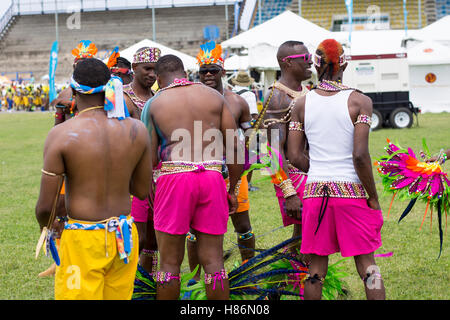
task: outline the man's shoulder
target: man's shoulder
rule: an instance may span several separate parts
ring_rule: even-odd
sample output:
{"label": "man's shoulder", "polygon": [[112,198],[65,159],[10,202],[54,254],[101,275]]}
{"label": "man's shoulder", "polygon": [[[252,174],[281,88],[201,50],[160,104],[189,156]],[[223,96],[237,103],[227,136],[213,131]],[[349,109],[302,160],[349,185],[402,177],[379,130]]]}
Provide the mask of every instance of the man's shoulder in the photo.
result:
{"label": "man's shoulder", "polygon": [[371,108],[372,106],[372,100],[371,98],[360,91],[354,90],[350,95],[349,99],[349,103],[350,103],[357,106],[365,108]]}

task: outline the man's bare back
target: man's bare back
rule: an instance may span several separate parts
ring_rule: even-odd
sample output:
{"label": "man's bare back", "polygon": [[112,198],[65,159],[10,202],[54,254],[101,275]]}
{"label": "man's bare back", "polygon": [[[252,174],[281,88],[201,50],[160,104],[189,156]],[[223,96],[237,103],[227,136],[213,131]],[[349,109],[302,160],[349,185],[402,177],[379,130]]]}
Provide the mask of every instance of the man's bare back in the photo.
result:
{"label": "man's bare back", "polygon": [[[66,207],[69,216],[74,219],[93,221],[103,220],[111,217],[130,213],[130,193],[134,194],[143,199],[147,194],[141,190],[149,190],[149,182],[151,178],[149,146],[149,140],[146,128],[140,121],[128,118],[124,120],[108,119],[104,110],[93,110],[80,115],[69,122],[65,122],[53,128],[48,136],[44,151],[44,168],[48,168],[59,173],[64,172],[66,176]],[[135,185],[145,184],[147,188],[135,188]]]}
{"label": "man's bare back", "polygon": [[[170,89],[166,92],[161,92],[152,102],[150,113],[159,135],[158,139],[163,140],[165,150],[161,150],[162,161],[180,160],[180,154],[173,155],[177,158],[173,159],[171,152],[175,150],[176,145],[179,141],[181,131],[174,132],[178,129],[186,129],[190,134],[190,144],[191,153],[182,155],[183,161],[193,161],[222,160],[222,154],[217,154],[212,157],[206,157],[210,154],[203,154],[203,150],[212,143],[211,140],[203,139],[205,132],[209,129],[223,130],[223,122],[228,120],[229,128],[236,127],[230,112],[223,112],[226,107],[224,97],[215,90],[203,85],[195,84],[184,87],[179,87]],[[224,119],[224,114],[230,115]],[[219,144],[223,141],[215,141]],[[234,123],[229,124],[230,120]]]}

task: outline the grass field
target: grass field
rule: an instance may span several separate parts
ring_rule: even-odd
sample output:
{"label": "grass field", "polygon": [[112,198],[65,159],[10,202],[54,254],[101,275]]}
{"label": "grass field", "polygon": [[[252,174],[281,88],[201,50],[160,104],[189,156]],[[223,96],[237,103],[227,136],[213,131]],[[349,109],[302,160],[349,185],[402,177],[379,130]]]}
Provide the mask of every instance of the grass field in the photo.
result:
{"label": "grass field", "polygon": [[[51,264],[51,260],[41,255],[36,261],[34,257],[34,249],[39,236],[39,229],[33,212],[38,197],[42,163],[42,151],[46,136],[53,124],[54,119],[51,113],[30,113],[0,114],[0,300],[17,299],[24,300],[53,299],[53,278],[38,278],[37,274],[45,269]],[[436,212],[434,212],[431,229],[429,213],[423,228],[419,231],[425,208],[424,203],[417,204],[408,217],[398,225],[397,219],[408,203],[404,202],[394,203],[388,220],[387,213],[391,196],[382,196],[380,180],[376,175],[376,180],[385,220],[382,230],[383,245],[376,253],[393,252],[393,256],[388,258],[376,258],[385,282],[387,299],[450,299],[450,252],[447,234],[445,234],[442,256],[438,261],[439,243]],[[426,114],[419,116],[420,126],[402,130],[385,129],[373,132],[370,139],[370,149],[373,160],[384,154],[384,147],[388,138],[416,151],[420,151],[422,138],[426,138],[430,151],[435,152],[442,148],[450,148],[450,113]],[[273,187],[267,182],[254,184],[261,190],[250,193],[252,227],[256,235],[257,248],[268,248],[291,236],[292,231],[291,227],[271,231],[281,226],[281,218]],[[350,274],[345,280],[345,287],[349,293],[344,299],[365,299],[362,281],[358,278],[352,258],[344,262],[345,271]],[[225,249],[235,246],[236,238],[230,222],[224,245]],[[330,263],[340,260],[341,256],[337,254],[330,257]],[[239,258],[236,250],[227,267],[231,267],[232,262]],[[186,258],[182,270],[187,271]],[[450,171],[450,165],[446,164],[445,170]],[[258,180],[258,172],[252,179]]]}

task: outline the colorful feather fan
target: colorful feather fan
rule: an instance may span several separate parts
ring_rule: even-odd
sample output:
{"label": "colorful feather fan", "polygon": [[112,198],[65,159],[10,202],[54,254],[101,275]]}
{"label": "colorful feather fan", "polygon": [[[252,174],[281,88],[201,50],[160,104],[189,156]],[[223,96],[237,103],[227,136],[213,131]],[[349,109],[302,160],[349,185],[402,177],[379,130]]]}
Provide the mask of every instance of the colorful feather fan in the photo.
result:
{"label": "colorful feather fan", "polygon": [[442,208],[447,215],[447,209],[450,205],[449,199],[450,187],[450,181],[447,177],[447,173],[443,172],[441,165],[443,162],[442,149],[436,161],[430,162],[426,162],[426,158],[430,156],[425,140],[423,140],[423,147],[426,153],[420,152],[421,160],[418,159],[411,148],[405,149],[394,144],[388,139],[388,145],[385,149],[389,155],[380,158],[375,164],[378,168],[378,172],[381,177],[385,192],[393,194],[391,205],[395,197],[401,200],[409,199],[411,201],[400,217],[399,222],[410,212],[417,201],[422,201],[426,203],[426,209],[422,224],[426,216],[429,207],[436,209],[438,216],[440,239],[440,247],[439,258],[442,251],[443,236],[442,229]]}
{"label": "colorful feather fan", "polygon": [[75,58],[75,60],[76,60],[84,58],[92,58],[96,55],[98,50],[97,49],[94,43],[89,40],[81,40],[77,47],[72,50],[72,54]]}
{"label": "colorful feather fan", "polygon": [[107,67],[110,69],[116,65],[117,63],[117,58],[119,58],[120,57],[119,48],[117,45],[112,51],[109,58],[107,62]]}

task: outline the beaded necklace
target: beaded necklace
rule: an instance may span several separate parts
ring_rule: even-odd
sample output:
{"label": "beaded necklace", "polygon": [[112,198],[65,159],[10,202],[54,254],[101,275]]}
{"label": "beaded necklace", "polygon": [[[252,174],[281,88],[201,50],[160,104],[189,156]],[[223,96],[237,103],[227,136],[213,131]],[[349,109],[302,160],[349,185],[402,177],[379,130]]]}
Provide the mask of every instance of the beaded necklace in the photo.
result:
{"label": "beaded necklace", "polygon": [[291,89],[280,82],[278,80],[274,85],[276,89],[277,89],[283,92],[288,95],[291,99],[295,99],[300,97],[304,94],[302,94],[303,90],[299,91],[294,91],[296,90]]}
{"label": "beaded necklace", "polygon": [[336,92],[346,90],[354,90],[354,89],[342,84],[342,83],[335,81],[327,80],[323,80],[313,89],[318,89],[329,92]]}
{"label": "beaded necklace", "polygon": [[178,79],[180,78],[175,78],[171,84],[159,90],[160,92],[171,88],[182,86],[186,86],[194,84],[203,84],[200,82],[192,82],[184,78]]}

